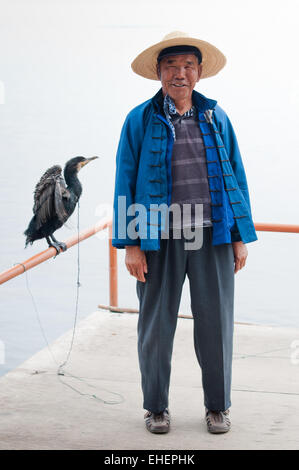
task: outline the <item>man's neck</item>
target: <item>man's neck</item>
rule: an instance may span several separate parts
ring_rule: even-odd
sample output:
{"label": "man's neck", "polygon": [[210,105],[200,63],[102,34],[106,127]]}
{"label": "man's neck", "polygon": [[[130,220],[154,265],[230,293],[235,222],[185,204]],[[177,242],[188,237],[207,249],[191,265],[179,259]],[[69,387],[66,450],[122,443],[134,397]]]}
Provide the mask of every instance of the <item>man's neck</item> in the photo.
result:
{"label": "man's neck", "polygon": [[172,98],[176,108],[176,111],[181,115],[182,115],[186,112],[189,111],[192,106],[192,100],[191,98],[177,101]]}

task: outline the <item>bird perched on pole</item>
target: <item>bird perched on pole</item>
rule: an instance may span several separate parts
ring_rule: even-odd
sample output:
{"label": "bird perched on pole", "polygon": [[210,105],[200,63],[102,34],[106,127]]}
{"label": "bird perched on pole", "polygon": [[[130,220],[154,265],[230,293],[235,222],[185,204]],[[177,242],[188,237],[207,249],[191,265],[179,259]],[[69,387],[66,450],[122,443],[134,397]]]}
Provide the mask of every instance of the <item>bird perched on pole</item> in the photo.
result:
{"label": "bird perched on pole", "polygon": [[34,202],[33,211],[34,215],[24,233],[26,237],[25,248],[36,240],[46,238],[49,247],[54,247],[59,255],[61,248],[64,252],[67,248],[64,242],[59,242],[52,234],[65,223],[74,211],[77,203],[82,193],[82,186],[77,175],[81,168],[93,160],[99,157],[86,158],[79,156],[68,160],[64,168],[64,179],[62,176],[62,170],[61,166],[57,165],[52,166],[45,172],[36,186],[34,192]]}

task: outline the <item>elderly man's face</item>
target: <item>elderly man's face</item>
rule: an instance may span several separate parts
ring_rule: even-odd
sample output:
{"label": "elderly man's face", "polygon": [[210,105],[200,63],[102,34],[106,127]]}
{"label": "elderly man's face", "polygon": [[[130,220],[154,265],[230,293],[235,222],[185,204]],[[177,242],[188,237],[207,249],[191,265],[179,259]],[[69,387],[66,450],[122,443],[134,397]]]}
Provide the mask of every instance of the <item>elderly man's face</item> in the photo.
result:
{"label": "elderly man's face", "polygon": [[191,98],[192,92],[201,75],[202,69],[202,64],[199,65],[197,57],[193,54],[179,55],[166,57],[162,59],[158,67],[158,75],[161,81],[163,93],[169,95],[174,101],[178,100],[178,101]]}

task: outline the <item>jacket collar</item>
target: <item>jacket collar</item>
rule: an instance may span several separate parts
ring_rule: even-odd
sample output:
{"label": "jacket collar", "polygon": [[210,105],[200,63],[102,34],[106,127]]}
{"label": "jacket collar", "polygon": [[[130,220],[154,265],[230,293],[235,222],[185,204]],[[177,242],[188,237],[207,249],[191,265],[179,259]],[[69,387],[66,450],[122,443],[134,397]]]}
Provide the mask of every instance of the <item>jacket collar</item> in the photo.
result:
{"label": "jacket collar", "polygon": [[[217,101],[206,97],[200,93],[194,90],[193,89],[192,96],[192,101],[193,103],[196,107],[199,112],[204,112],[208,110],[209,109],[214,109],[217,103]],[[163,107],[164,97],[162,92],[162,88],[160,88],[160,89],[152,99],[152,103],[156,112],[159,112],[163,114]]]}

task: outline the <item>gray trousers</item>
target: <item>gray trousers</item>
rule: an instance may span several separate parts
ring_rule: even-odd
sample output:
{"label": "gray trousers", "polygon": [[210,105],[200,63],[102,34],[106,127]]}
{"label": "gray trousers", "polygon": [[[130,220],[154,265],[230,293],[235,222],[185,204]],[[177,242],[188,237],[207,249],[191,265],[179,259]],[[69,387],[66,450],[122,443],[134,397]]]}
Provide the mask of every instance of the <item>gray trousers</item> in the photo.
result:
{"label": "gray trousers", "polygon": [[182,291],[186,273],[189,279],[192,315],[194,320],[194,345],[196,354],[202,373],[202,382],[204,394],[204,404],[209,410],[224,411],[232,405],[230,399],[233,339],[234,291],[234,257],[232,244],[212,245],[212,227],[204,227],[203,232],[203,244],[200,249],[190,250],[184,248],[185,238],[178,239],[170,238],[161,240],[160,251],[145,251],[148,268],[145,283],[137,280],[136,288],[139,301],[138,338],[138,352],[144,401],[143,405],[144,409],[157,413],[168,407],[168,399],[173,343]]}

